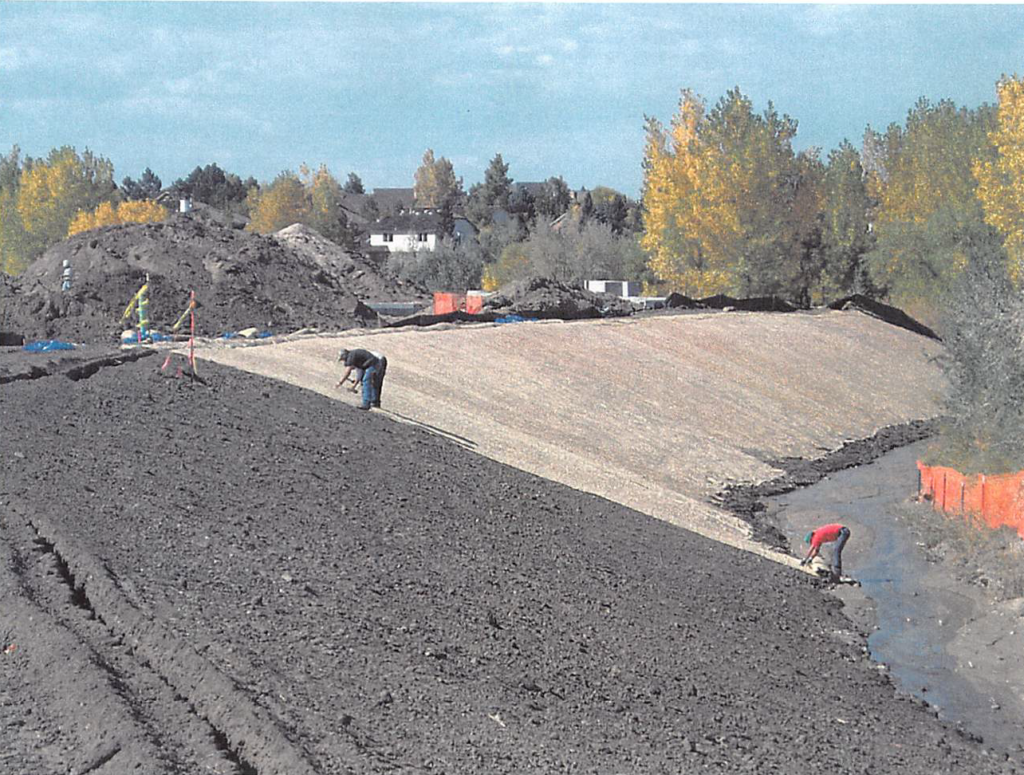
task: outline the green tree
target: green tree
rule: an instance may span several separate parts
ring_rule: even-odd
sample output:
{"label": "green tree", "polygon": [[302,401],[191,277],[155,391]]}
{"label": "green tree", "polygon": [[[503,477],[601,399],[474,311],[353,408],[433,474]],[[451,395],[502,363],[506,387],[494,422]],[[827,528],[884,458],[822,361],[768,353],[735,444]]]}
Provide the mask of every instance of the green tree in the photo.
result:
{"label": "green tree", "polygon": [[620,193],[607,189],[613,193],[610,197],[598,196],[598,192],[602,187],[594,188],[593,196],[595,201],[595,217],[599,222],[607,225],[615,235],[620,235],[626,230],[629,216],[629,210],[626,197]]}
{"label": "green tree", "polygon": [[240,213],[246,209],[245,203],[251,189],[259,187],[257,181],[251,177],[243,180],[237,175],[225,172],[215,163],[201,167],[197,166],[187,177],[174,182],[168,190],[176,198],[190,197],[194,200],[227,212]]}
{"label": "green tree", "polygon": [[343,187],[344,192],[348,194],[365,194],[365,189],[360,177],[354,172],[350,172],[346,181]]}
{"label": "green tree", "polygon": [[825,167],[820,160],[818,148],[812,148],[798,154],[795,161],[796,173],[793,183],[792,200],[783,230],[790,235],[791,243],[785,260],[781,262],[778,287],[788,299],[807,308],[815,301],[822,301],[819,294],[815,299],[815,289],[820,288],[824,262],[823,245],[823,232],[824,220],[822,208]]}
{"label": "green tree", "polygon": [[992,106],[984,105],[975,111],[957,107],[947,99],[934,104],[922,98],[909,112],[904,126],[891,125],[883,137],[873,133],[873,147],[882,149],[881,159],[872,161],[872,171],[868,177],[868,187],[877,204],[873,212],[874,248],[865,256],[871,280],[898,305],[923,318],[933,318],[941,296],[966,265],[966,248],[962,240],[986,233],[983,211],[977,195],[977,182],[973,171],[976,164],[992,159],[993,150],[987,137],[995,124],[996,114]]}
{"label": "green tree", "polygon": [[15,189],[18,187],[22,171],[20,155],[21,154],[20,147],[15,144],[8,153],[0,156],[0,191],[7,189]]}
{"label": "green tree", "polygon": [[536,219],[536,206],[534,197],[526,187],[515,187],[508,198],[507,210],[510,215],[517,219],[522,233],[528,233],[529,225]]}
{"label": "green tree", "polygon": [[486,204],[499,207],[506,207],[511,193],[512,180],[508,175],[509,165],[503,161],[502,157],[499,152],[491,161],[485,172],[483,187],[483,194]]}
{"label": "green tree", "polygon": [[535,206],[537,214],[549,221],[553,221],[569,210],[572,199],[568,186],[561,177],[551,177],[546,182],[541,192],[536,198]]}
{"label": "green tree", "polygon": [[852,293],[862,293],[871,291],[864,259],[874,242],[869,229],[869,215],[871,201],[868,195],[866,176],[858,153],[852,144],[845,140],[829,154],[822,184],[822,230],[821,241],[823,264],[821,280],[821,292],[824,301]]}
{"label": "green tree", "polygon": [[964,270],[952,280],[944,296],[942,330],[945,351],[942,363],[949,387],[945,394],[945,410],[939,438],[939,463],[956,467],[965,472],[1000,473],[1024,469],[1024,403],[1020,399],[1024,386],[1024,300],[1010,281],[1005,253],[997,233],[993,231],[962,242],[966,257]]}
{"label": "green tree", "polygon": [[484,263],[479,248],[475,243],[456,244],[445,238],[434,251],[421,251],[403,256],[392,254],[389,258],[389,264],[400,278],[420,284],[432,291],[463,291],[480,288]]}
{"label": "green tree", "polygon": [[162,180],[147,166],[137,182],[130,177],[125,177],[122,182],[121,189],[122,196],[128,201],[145,200],[155,200],[162,190]]}
{"label": "green tree", "polygon": [[22,171],[19,146],[15,145],[10,152],[0,157],[0,270],[10,275],[18,274],[29,264],[27,250],[26,237],[17,205],[18,193]]}

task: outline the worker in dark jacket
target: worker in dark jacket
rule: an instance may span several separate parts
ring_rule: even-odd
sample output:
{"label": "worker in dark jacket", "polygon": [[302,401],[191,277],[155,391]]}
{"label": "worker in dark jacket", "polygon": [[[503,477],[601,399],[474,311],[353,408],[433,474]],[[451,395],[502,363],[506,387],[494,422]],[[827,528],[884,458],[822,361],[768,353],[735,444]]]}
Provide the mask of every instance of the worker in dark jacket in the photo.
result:
{"label": "worker in dark jacket", "polygon": [[340,351],[338,360],[342,362],[346,369],[336,387],[342,387],[354,370],[362,373],[360,378],[352,378],[355,383],[362,382],[362,403],[359,408],[367,411],[372,407],[380,407],[380,393],[382,389],[384,373],[386,369],[386,359],[380,354],[375,354],[362,348],[352,350],[344,349]]}
{"label": "worker in dark jacket", "polygon": [[831,572],[831,581],[835,583],[839,582],[842,576],[842,550],[850,535],[850,529],[838,523],[833,523],[818,528],[806,535],[803,541],[810,545],[807,554],[800,564],[805,565],[809,564],[818,554],[822,545],[826,543],[836,542],[832,551]]}

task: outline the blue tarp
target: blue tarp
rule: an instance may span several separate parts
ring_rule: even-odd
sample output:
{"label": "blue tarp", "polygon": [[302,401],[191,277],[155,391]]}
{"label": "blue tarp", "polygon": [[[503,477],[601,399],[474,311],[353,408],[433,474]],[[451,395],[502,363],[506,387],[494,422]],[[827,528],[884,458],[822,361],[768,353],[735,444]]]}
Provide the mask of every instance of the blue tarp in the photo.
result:
{"label": "blue tarp", "polygon": [[494,323],[508,323],[531,322],[534,320],[530,318],[525,318],[519,315],[511,314],[506,316],[495,319]]}
{"label": "blue tarp", "polygon": [[23,350],[30,352],[46,352],[62,350],[72,350],[76,347],[73,344],[56,340],[42,340],[23,345]]}

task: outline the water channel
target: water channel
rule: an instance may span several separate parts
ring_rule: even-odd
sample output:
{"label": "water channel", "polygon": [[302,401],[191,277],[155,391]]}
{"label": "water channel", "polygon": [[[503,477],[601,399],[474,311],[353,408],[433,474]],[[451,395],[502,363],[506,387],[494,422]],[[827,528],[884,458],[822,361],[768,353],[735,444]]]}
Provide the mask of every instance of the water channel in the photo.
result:
{"label": "water channel", "polygon": [[841,586],[833,592],[844,600],[848,616],[871,633],[867,644],[873,658],[890,670],[898,689],[930,702],[944,718],[983,738],[989,747],[1010,752],[1015,760],[1024,756],[1024,625],[1020,600],[995,604],[984,590],[955,580],[948,567],[929,561],[918,545],[919,539],[898,516],[918,487],[915,462],[928,442],[921,442],[893,451],[873,463],[833,474],[816,484],[772,499],[767,504],[785,533],[792,537],[793,552],[802,554],[806,549],[801,537],[814,527],[836,521],[851,527],[852,535],[843,554],[844,573],[859,579],[861,588]]}

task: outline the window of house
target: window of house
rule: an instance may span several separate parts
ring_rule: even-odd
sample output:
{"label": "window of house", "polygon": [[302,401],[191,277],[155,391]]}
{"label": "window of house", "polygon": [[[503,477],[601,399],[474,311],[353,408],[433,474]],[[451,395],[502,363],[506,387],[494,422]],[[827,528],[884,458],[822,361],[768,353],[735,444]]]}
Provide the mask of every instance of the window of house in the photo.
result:
{"label": "window of house", "polygon": [[418,233],[417,236],[417,241],[420,242],[425,242],[429,239],[427,233]]}
{"label": "window of house", "polygon": [[383,234],[383,241],[386,242],[393,242],[394,238],[394,235],[390,233],[387,233]]}

